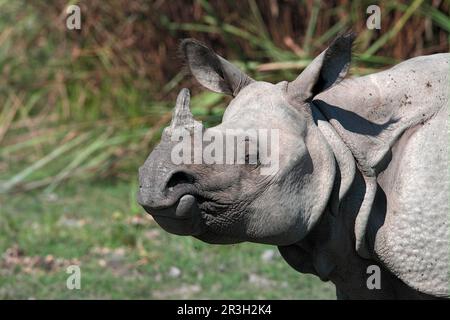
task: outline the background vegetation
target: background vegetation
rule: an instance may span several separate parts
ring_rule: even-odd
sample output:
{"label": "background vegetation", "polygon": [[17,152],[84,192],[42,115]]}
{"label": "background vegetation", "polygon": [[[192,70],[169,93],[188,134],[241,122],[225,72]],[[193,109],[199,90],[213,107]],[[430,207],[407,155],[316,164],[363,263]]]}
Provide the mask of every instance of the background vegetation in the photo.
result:
{"label": "background vegetation", "polygon": [[[193,92],[192,108],[195,116],[210,126],[220,120],[228,98],[201,90],[184,72],[176,50],[179,39],[193,37],[203,41],[234,62],[254,78],[273,82],[292,79],[340,32],[350,29],[358,32],[352,74],[359,75],[373,72],[412,56],[449,51],[449,0],[381,1],[381,30],[368,30],[366,9],[374,1],[280,1],[268,0],[230,1],[98,0],[82,1],[54,0],[14,1],[0,0],[0,254],[0,298],[334,298],[334,289],[310,276],[299,275],[284,263],[274,248],[252,244],[229,246],[210,246],[190,238],[176,237],[164,233],[135,203],[137,169],[159,138],[162,129],[169,121],[174,98],[181,87],[189,87]],[[71,3],[81,6],[83,28],[79,31],[66,30],[64,7]],[[82,266],[82,290],[69,291],[65,286],[65,266],[75,263]]]}

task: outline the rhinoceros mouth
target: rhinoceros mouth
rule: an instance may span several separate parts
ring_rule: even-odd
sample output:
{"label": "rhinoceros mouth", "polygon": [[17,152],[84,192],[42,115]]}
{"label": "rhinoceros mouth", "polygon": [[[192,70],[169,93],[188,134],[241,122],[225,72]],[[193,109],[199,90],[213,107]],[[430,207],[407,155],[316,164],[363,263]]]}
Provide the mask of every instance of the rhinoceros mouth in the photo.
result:
{"label": "rhinoceros mouth", "polygon": [[159,216],[167,218],[183,220],[190,219],[194,210],[195,210],[197,205],[197,201],[194,195],[188,194],[182,194],[174,201],[165,205],[161,205],[157,207],[144,207],[147,213],[153,216]]}
{"label": "rhinoceros mouth", "polygon": [[171,233],[179,235],[200,235],[204,230],[204,224],[202,220],[200,208],[198,206],[197,199],[191,194],[185,194],[180,196],[180,198],[171,205],[163,208],[144,208],[155,220],[162,228]]}

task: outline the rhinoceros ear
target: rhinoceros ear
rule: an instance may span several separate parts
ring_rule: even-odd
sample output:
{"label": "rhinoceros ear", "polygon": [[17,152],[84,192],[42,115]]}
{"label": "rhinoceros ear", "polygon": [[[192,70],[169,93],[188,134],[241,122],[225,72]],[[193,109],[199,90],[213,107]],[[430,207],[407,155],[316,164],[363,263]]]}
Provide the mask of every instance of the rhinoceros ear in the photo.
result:
{"label": "rhinoceros ear", "polygon": [[220,56],[216,54],[209,48],[197,41],[192,39],[186,39],[181,42],[180,48],[183,56],[186,61],[190,71],[197,81],[205,87],[215,92],[228,94],[234,96],[236,96],[242,88],[246,86],[254,80],[241,71],[235,66]]}
{"label": "rhinoceros ear", "polygon": [[352,44],[356,36],[354,32],[350,32],[342,35],[336,38],[327,49],[314,59],[308,67],[293,81],[288,84],[288,95],[290,99],[301,102],[309,100],[319,93],[327,89],[342,80],[346,75],[350,65]]}

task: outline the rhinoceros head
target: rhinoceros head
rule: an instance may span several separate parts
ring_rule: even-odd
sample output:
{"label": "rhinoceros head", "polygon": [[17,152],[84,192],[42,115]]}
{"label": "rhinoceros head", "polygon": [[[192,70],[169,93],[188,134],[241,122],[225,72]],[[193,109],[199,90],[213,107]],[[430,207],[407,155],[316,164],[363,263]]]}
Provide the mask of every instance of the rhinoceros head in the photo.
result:
{"label": "rhinoceros head", "polygon": [[189,109],[189,92],[184,88],[179,94],[170,126],[164,130],[160,144],[155,147],[139,171],[140,187],[138,201],[165,231],[181,235],[191,235],[210,243],[233,243],[248,241],[281,245],[288,245],[301,240],[316,223],[327,204],[332,190],[335,173],[335,161],[332,151],[314,122],[309,103],[316,94],[330,87],[345,76],[350,62],[353,34],[348,34],[338,38],[307,67],[298,78],[291,82],[271,83],[253,80],[229,62],[199,42],[190,39],[182,41],[181,48],[191,73],[203,86],[213,91],[234,96],[224,114],[222,124],[206,129],[194,119]]}

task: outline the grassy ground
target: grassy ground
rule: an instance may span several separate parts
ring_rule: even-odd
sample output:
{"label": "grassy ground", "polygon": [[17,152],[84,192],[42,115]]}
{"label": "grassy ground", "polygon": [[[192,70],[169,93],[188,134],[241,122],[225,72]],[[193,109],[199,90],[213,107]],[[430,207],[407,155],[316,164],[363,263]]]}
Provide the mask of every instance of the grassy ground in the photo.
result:
{"label": "grassy ground", "polygon": [[[0,198],[0,252],[4,252],[0,260],[0,298],[27,299],[81,298],[163,299],[189,298],[236,299],[250,298],[261,299],[332,299],[336,296],[332,284],[322,282],[314,277],[297,273],[285,263],[274,247],[247,243],[238,245],[220,246],[207,245],[193,238],[173,236],[161,230],[152,219],[135,205],[134,184],[104,182],[100,184],[63,186],[57,193],[47,194],[36,192]],[[66,285],[66,267],[75,263],[81,267],[81,290],[67,290]]]}

